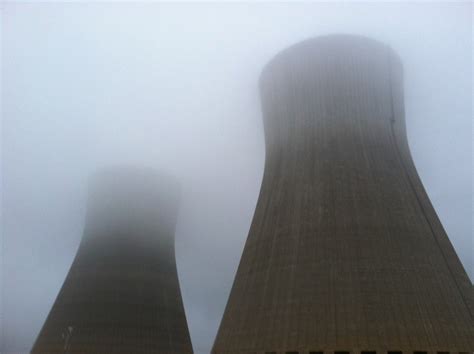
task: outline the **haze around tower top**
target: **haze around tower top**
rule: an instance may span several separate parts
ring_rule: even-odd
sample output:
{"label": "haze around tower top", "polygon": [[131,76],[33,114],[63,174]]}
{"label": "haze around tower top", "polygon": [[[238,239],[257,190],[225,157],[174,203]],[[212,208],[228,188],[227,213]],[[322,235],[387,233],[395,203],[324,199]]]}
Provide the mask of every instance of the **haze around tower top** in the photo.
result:
{"label": "haze around tower top", "polygon": [[176,256],[181,289],[195,354],[209,353],[221,319],[251,222],[261,183],[265,156],[258,79],[265,64],[280,51],[304,39],[334,33],[363,35],[387,43],[399,55],[404,67],[405,112],[410,150],[423,183],[450,239],[470,277],[474,280],[472,184],[472,4],[468,3],[193,3],[28,3],[11,1],[0,5],[2,65],[1,186],[2,207],[1,220],[1,353],[27,353],[47,315],[72,262],[83,232],[89,178],[100,169],[112,165],[146,166],[179,178],[181,194],[176,231]]}

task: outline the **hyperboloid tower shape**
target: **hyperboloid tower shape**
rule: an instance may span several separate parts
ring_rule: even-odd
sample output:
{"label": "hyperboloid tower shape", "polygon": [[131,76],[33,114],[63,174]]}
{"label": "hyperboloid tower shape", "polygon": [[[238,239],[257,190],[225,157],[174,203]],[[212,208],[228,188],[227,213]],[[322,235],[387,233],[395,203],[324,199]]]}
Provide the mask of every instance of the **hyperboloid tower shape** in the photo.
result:
{"label": "hyperboloid tower shape", "polygon": [[411,158],[405,130],[401,64],[397,56],[385,45],[362,37],[334,35],[305,41],[280,53],[265,67],[261,80],[266,148],[265,170],[259,198],[249,234],[213,349],[213,354],[375,353],[379,354],[455,352],[474,352],[474,308],[472,286],[427,196]]}
{"label": "hyperboloid tower shape", "polygon": [[95,354],[115,353],[132,354],[150,353],[169,354],[192,354],[192,348],[179,287],[174,248],[174,233],[178,207],[178,185],[174,180],[150,170],[137,168],[112,168],[95,177],[91,187],[84,234],[77,253],[66,279],[33,348],[31,353],[46,354],[68,353]]}

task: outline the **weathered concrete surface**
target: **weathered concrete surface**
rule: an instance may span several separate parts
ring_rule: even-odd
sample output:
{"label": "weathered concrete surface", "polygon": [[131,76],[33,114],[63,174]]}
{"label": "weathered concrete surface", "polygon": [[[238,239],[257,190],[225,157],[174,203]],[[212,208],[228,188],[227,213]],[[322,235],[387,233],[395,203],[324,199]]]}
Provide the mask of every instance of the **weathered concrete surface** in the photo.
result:
{"label": "weathered concrete surface", "polygon": [[149,353],[192,354],[192,348],[179,286],[175,261],[174,242],[174,232],[178,206],[178,187],[175,181],[149,170],[122,168],[114,168],[95,176],[91,187],[85,231],[75,259],[59,294],[31,352],[45,354],[69,353],[100,354],[113,353],[134,354]]}
{"label": "weathered concrete surface", "polygon": [[261,79],[266,147],[265,170],[259,198],[250,231],[213,349],[213,354],[274,353],[296,352],[373,351],[384,354],[388,351],[427,351],[474,352],[474,335],[472,286],[427,196],[411,159],[405,131],[401,64],[395,54],[385,45],[362,37],[335,35],[305,41],[282,52],[266,66]]}

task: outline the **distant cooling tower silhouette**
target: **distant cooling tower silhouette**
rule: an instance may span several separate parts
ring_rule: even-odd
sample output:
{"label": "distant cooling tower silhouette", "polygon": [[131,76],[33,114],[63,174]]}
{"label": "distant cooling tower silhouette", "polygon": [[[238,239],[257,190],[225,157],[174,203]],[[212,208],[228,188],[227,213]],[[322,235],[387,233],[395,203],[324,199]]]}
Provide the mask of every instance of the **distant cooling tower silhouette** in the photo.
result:
{"label": "distant cooling tower silhouette", "polygon": [[115,353],[171,353],[188,354],[193,353],[179,286],[175,261],[174,234],[178,205],[178,186],[175,181],[150,170],[134,168],[113,168],[97,175],[91,187],[84,234],[76,256],[65,281],[33,348],[31,353],[92,353],[96,354]]}
{"label": "distant cooling tower silhouette", "polygon": [[474,352],[474,309],[472,286],[433,208],[418,176],[410,154],[405,130],[401,63],[391,49],[376,41],[356,36],[334,35],[305,41],[280,53],[265,67],[261,80],[266,148],[265,170],[255,214],[222,321],[213,348],[212,354],[323,354],[402,354],[400,353]]}

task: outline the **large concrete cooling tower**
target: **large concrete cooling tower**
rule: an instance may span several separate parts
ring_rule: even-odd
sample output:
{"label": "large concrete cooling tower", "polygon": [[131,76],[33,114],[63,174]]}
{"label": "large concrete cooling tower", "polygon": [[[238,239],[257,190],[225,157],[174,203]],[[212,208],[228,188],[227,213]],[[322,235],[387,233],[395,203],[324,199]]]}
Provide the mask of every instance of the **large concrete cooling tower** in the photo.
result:
{"label": "large concrete cooling tower", "polygon": [[411,158],[405,130],[401,62],[387,46],[369,39],[351,36],[335,35],[305,41],[282,52],[267,65],[261,78],[266,148],[265,170],[259,198],[250,231],[213,349],[213,354],[276,353],[354,353],[381,353],[474,352],[474,334],[472,286],[424,190]]}
{"label": "large concrete cooling tower", "polygon": [[139,354],[144,353],[191,354],[192,348],[180,291],[175,261],[174,232],[178,206],[178,187],[175,181],[149,170],[124,168],[113,168],[98,175],[93,181],[91,188],[84,235],[71,268],[48,317],[32,349],[32,353],[51,354],[63,353],[102,354],[108,353]]}

